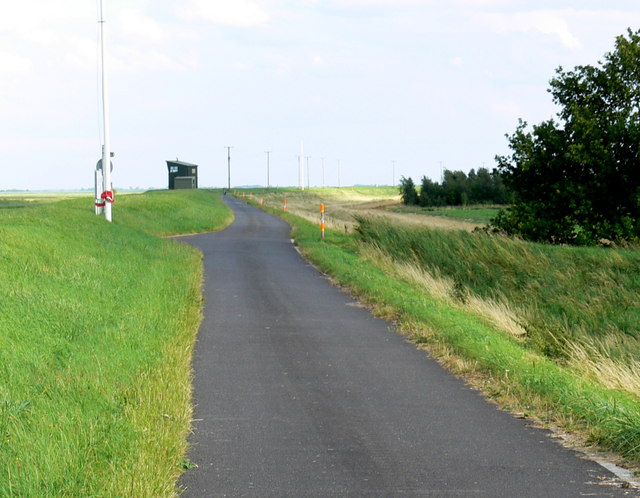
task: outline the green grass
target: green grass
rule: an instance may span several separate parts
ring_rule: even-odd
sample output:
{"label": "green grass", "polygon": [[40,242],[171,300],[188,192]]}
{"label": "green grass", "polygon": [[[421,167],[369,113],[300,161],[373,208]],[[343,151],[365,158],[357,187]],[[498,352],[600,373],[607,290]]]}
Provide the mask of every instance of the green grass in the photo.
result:
{"label": "green grass", "polygon": [[[452,303],[451,299],[439,299],[412,280],[400,276],[392,269],[363,256],[363,249],[375,244],[404,262],[424,261],[424,268],[433,269],[435,265],[440,278],[459,279],[451,284],[453,301],[466,299],[474,289],[483,289],[488,296],[510,297],[512,292],[518,294],[523,303],[530,303],[535,313],[541,305],[526,301],[533,288],[540,287],[542,294],[547,296],[547,306],[553,308],[556,296],[563,307],[581,300],[579,293],[586,293],[591,305],[608,311],[600,333],[608,333],[606,325],[620,309],[617,304],[626,302],[631,317],[637,310],[638,253],[631,251],[606,252],[539,246],[461,232],[398,230],[384,224],[377,235],[369,224],[360,241],[342,232],[328,231],[325,242],[320,242],[317,224],[273,209],[294,226],[293,234],[303,253],[323,271],[375,309],[378,314],[392,320],[418,343],[426,344],[431,353],[456,370],[469,376],[489,395],[497,398],[504,406],[584,435],[587,442],[622,454],[633,464],[640,465],[640,401],[634,392],[608,388],[592,375],[587,375],[567,360],[559,359],[540,346],[509,335],[478,315]],[[558,294],[570,291],[574,279],[568,274],[559,288],[543,289],[571,267],[582,281],[571,299]],[[621,350],[634,346],[635,329],[625,329],[629,342],[622,341]],[[589,283],[591,278],[599,278],[597,267],[609,267],[610,273],[596,284]],[[547,279],[540,283],[533,282],[528,272]],[[609,304],[597,303],[608,293]],[[541,314],[539,320],[544,324],[545,319]],[[607,289],[597,289],[602,283]],[[621,333],[613,332],[618,340]],[[625,317],[624,327],[630,325]]]}
{"label": "green grass", "polygon": [[49,204],[58,202],[62,200],[80,197],[87,197],[87,193],[0,193],[0,210],[5,209],[26,208],[40,206],[44,204]]}
{"label": "green grass", "polygon": [[640,292],[640,251],[627,249],[578,248],[536,244],[479,233],[456,233],[425,228],[419,229],[394,226],[384,223],[361,220],[359,231],[363,241],[380,247],[396,259],[414,261],[427,271],[445,276],[453,281],[457,287],[477,296],[508,303],[521,311],[523,325],[527,331],[528,341],[540,351],[553,357],[562,357],[564,349],[562,345],[586,339],[607,342],[608,337],[627,338],[610,347],[609,354],[636,358],[640,350]]}
{"label": "green grass", "polygon": [[[116,196],[113,206],[113,222],[117,225],[131,226],[159,236],[168,236],[178,234],[186,234],[217,230],[221,226],[225,226],[233,222],[233,213],[221,203],[221,191],[215,191],[198,189],[173,191],[161,190],[148,191],[142,194],[130,193]],[[92,209],[93,203],[92,197],[85,196],[68,201],[70,206],[74,206],[80,209]]]}
{"label": "green grass", "polygon": [[[200,319],[202,273],[199,253],[189,247],[151,234],[220,229],[231,219],[218,194],[199,192],[163,192],[117,197],[112,225],[93,214],[91,197],[57,202],[27,209],[0,210],[0,371],[0,496],[172,496],[182,467],[191,415],[190,394],[190,355]],[[153,215],[153,204],[161,207]]]}

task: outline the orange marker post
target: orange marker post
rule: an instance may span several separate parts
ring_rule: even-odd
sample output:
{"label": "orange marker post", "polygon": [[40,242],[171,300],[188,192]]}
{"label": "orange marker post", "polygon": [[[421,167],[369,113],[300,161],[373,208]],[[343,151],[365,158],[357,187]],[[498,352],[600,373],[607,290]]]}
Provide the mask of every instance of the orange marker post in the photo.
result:
{"label": "orange marker post", "polygon": [[263,206],[264,204],[264,199],[262,196],[260,199],[260,205]]}
{"label": "orange marker post", "polygon": [[286,212],[287,208],[287,203],[286,199],[284,199],[283,204],[283,212]]}
{"label": "orange marker post", "polygon": [[321,203],[320,206],[320,222],[321,238],[324,242],[325,234],[325,207],[323,203]]}

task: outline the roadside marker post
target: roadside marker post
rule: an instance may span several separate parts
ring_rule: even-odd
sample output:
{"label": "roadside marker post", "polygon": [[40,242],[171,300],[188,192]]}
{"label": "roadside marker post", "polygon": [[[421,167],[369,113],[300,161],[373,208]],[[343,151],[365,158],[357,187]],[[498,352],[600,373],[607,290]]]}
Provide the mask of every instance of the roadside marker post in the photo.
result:
{"label": "roadside marker post", "polygon": [[321,238],[324,242],[325,234],[325,206],[322,202],[320,205],[320,222]]}
{"label": "roadside marker post", "polygon": [[286,199],[284,199],[283,204],[283,212],[286,212],[287,210],[287,203]]}

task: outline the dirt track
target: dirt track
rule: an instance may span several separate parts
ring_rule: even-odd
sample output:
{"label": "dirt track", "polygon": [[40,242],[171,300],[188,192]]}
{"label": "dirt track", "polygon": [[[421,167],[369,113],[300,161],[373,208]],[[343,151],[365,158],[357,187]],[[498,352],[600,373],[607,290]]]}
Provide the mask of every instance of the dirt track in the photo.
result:
{"label": "dirt track", "polygon": [[355,213],[373,216],[381,216],[396,222],[407,223],[446,229],[453,229],[471,231],[482,225],[459,220],[437,216],[429,216],[418,214],[406,213],[399,213],[388,210],[391,208],[400,206],[399,201],[380,201],[368,203],[345,206],[345,208],[351,210]]}
{"label": "dirt track", "polygon": [[[395,223],[401,223],[414,225],[427,226],[443,229],[472,231],[481,224],[437,216],[430,216],[419,214],[394,212],[390,209],[402,206],[398,198],[387,198],[383,199],[361,195],[353,195],[346,197],[340,197],[330,193],[323,198],[319,193],[315,192],[312,196],[301,194],[287,193],[287,210],[312,222],[318,220],[318,203],[322,202],[326,203],[327,223],[327,228],[341,230],[345,229],[350,230],[355,226],[354,216],[363,216],[382,217]],[[283,195],[278,193],[264,195],[264,199],[271,205],[281,206]]]}

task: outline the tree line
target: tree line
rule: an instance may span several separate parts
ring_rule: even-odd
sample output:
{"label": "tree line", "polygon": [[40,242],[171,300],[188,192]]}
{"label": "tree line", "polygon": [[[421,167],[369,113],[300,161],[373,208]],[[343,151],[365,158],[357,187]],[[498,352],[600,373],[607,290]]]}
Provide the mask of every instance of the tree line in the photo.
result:
{"label": "tree line", "polygon": [[512,201],[511,195],[504,185],[500,173],[496,170],[490,172],[487,168],[480,168],[476,171],[472,168],[467,175],[462,171],[444,170],[442,183],[435,182],[425,176],[422,177],[419,191],[411,177],[407,178],[403,177],[400,180],[400,194],[404,205],[418,205],[422,207],[429,207],[453,205],[486,204],[506,204]]}

